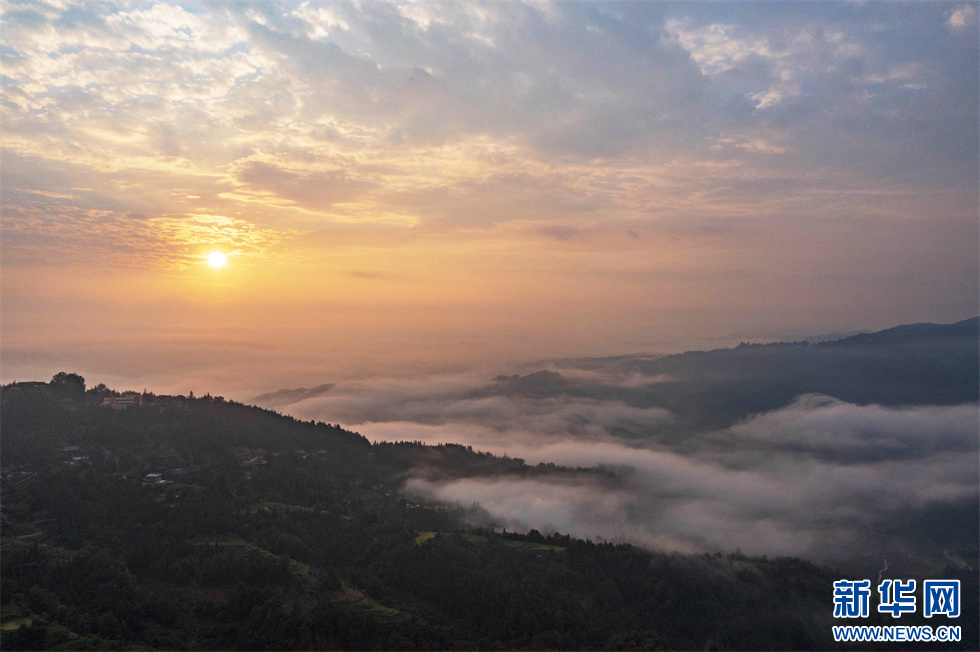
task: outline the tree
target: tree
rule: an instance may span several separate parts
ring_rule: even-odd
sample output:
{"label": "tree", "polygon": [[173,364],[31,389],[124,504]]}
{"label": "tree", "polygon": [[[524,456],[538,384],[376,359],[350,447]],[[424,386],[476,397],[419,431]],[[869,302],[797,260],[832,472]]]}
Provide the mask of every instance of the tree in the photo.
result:
{"label": "tree", "polygon": [[102,397],[105,396],[117,396],[119,393],[109,388],[103,383],[99,383],[99,384],[91,388],[87,392],[88,394]]}
{"label": "tree", "polygon": [[85,393],[85,379],[80,375],[75,373],[59,372],[53,376],[49,384],[54,391],[69,395],[80,395]]}

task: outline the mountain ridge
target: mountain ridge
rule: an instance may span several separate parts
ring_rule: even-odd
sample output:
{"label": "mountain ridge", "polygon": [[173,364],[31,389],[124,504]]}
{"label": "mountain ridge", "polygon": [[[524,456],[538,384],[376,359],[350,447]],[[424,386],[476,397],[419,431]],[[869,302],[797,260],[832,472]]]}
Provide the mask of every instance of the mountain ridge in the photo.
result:
{"label": "mountain ridge", "polygon": [[[499,375],[492,380],[497,389],[478,390],[477,395],[497,392],[543,396],[568,389],[569,384],[560,371],[563,367],[590,371],[603,369],[612,365],[624,370],[637,371],[652,377],[659,375],[648,370],[662,366],[671,366],[673,361],[724,355],[726,352],[751,350],[802,347],[851,347],[881,345],[911,345],[917,342],[930,343],[945,339],[974,337],[980,352],[980,316],[946,324],[927,322],[900,325],[874,332],[864,332],[834,340],[811,343],[807,341],[778,341],[707,350],[694,349],[674,354],[659,354],[641,353],[599,357],[572,357],[541,361],[538,365],[556,365],[559,371],[555,372],[545,369],[524,374]],[[286,388],[260,394],[252,399],[252,403],[276,406],[291,405],[323,394],[336,388],[337,383],[325,383],[312,388]],[[534,364],[524,365],[533,368]]]}

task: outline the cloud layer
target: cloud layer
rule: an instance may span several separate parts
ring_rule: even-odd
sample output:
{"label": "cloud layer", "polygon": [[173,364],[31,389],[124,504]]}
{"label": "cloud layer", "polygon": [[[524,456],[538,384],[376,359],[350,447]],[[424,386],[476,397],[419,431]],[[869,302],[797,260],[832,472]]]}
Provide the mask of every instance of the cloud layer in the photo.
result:
{"label": "cloud layer", "polygon": [[[690,551],[741,550],[757,554],[799,555],[828,560],[898,549],[937,552],[937,547],[951,543],[958,535],[908,525],[910,518],[950,507],[968,516],[978,497],[978,440],[980,413],[977,405],[888,407],[849,404],[827,396],[804,395],[783,408],[753,416],[725,430],[694,434],[682,439],[661,436],[674,418],[664,410],[631,408],[617,401],[569,397],[513,395],[479,396],[487,384],[472,376],[447,376],[427,380],[362,382],[356,386],[335,386],[329,393],[289,405],[289,411],[306,418],[339,419],[373,440],[459,443],[525,460],[528,464],[553,463],[575,467],[604,467],[615,470],[620,483],[559,476],[472,478],[436,482],[420,473],[405,489],[436,500],[481,505],[502,527],[567,532],[596,539],[623,540],[660,549]],[[602,375],[592,370],[591,383]]]}
{"label": "cloud layer", "polygon": [[[179,3],[59,4],[24,1],[5,5],[5,149],[22,160],[4,185],[8,193],[55,192],[72,201],[151,214],[203,207],[268,223],[255,204],[275,207],[279,220],[310,229],[320,221],[384,221],[390,213],[438,230],[530,218],[575,223],[658,212],[753,212],[773,215],[802,214],[820,193],[845,191],[865,211],[897,192],[939,192],[967,182],[950,209],[968,213],[975,205],[977,82],[975,54],[975,8],[937,3],[909,5],[905,10],[837,4],[784,7],[757,5],[723,11],[708,5],[550,3],[466,4]],[[57,183],[70,167],[85,183]],[[889,209],[902,216],[901,201]]]}

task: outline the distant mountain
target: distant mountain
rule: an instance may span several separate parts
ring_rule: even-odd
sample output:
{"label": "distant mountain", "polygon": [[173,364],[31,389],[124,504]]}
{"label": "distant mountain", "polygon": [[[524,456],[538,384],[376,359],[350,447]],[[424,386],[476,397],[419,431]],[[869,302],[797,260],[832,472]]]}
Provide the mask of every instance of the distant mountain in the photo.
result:
{"label": "distant mountain", "polygon": [[851,331],[837,331],[808,336],[804,339],[811,344],[814,344],[822,342],[834,341],[850,337],[855,335],[871,333],[872,331],[866,329],[861,330]]}
{"label": "distant mountain", "polygon": [[[735,348],[690,352],[653,358],[644,355],[562,361],[561,369],[600,372],[585,380],[566,374],[542,371],[522,376],[499,377],[481,393],[535,397],[562,395],[621,401],[633,407],[664,407],[679,417],[674,427],[681,433],[728,426],[747,416],[785,406],[802,394],[825,394],[854,404],[911,405],[948,405],[980,401],[980,317],[949,324],[912,324],[811,345],[807,342],[780,342],[769,344],[742,344]],[[670,381],[626,386],[611,381],[633,374]]]}
{"label": "distant mountain", "polygon": [[832,345],[847,346],[866,344],[893,344],[902,343],[912,345],[930,341],[964,338],[972,339],[975,343],[980,341],[980,317],[975,317],[951,324],[922,323],[903,325],[876,332],[858,334],[828,343]]}

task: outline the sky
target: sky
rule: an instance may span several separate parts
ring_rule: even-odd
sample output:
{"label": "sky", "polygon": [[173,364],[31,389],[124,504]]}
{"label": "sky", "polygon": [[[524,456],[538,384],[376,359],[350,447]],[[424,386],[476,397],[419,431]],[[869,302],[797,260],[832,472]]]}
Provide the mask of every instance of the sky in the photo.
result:
{"label": "sky", "polygon": [[[260,392],[354,379],[466,373],[557,356],[668,352],[886,327],[913,322],[951,322],[980,314],[978,207],[978,7],[976,2],[529,3],[85,2],[3,0],[1,5],[2,124],[0,381],[45,380],[64,370],[123,389],[220,394],[243,401]],[[214,251],[228,255],[225,267],[207,264]]]}

